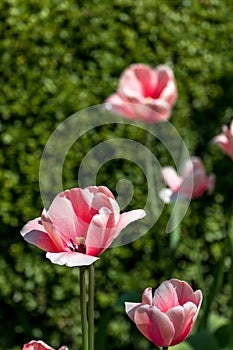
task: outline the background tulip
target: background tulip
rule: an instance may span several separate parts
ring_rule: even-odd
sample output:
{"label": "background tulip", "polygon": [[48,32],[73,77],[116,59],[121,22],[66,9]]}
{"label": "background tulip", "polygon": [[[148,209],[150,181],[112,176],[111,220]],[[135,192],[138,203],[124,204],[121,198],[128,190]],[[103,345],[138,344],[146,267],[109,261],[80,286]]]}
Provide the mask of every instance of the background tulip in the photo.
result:
{"label": "background tulip", "polygon": [[213,138],[212,142],[218,144],[219,146],[223,151],[225,153],[233,160],[233,122],[232,120],[230,127],[228,128],[225,124],[222,129],[223,131],[223,133]]}
{"label": "background tulip", "polygon": [[[40,340],[38,341],[34,340],[33,340],[28,343],[24,345],[22,350],[54,350],[54,349],[42,341]],[[65,346],[63,346],[58,349],[59,350],[67,350],[69,349]]]}
{"label": "background tulip", "polygon": [[53,201],[47,212],[44,208],[41,217],[28,222],[20,232],[26,241],[48,252],[46,255],[53,263],[70,266],[81,266],[90,265],[98,259],[97,256],[109,247],[112,242],[128,224],[145,216],[144,210],[133,210],[120,215],[120,209],[111,191],[105,186],[90,186],[85,189],[75,188],[63,192],[57,195]]}
{"label": "background tulip", "polygon": [[169,187],[169,189],[165,189],[160,192],[160,197],[167,203],[175,199],[178,194],[180,199],[195,199],[199,197],[207,190],[210,195],[213,192],[215,184],[215,175],[213,174],[206,176],[205,168],[201,160],[197,157],[192,157],[191,160],[186,161],[183,168],[182,174],[180,177],[177,173],[173,167],[167,166],[162,169],[162,174],[164,179],[166,183]]}
{"label": "background tulip", "polygon": [[106,101],[108,108],[122,115],[132,119],[140,119],[149,122],[156,122],[166,120],[170,117],[171,110],[177,98],[177,90],[174,76],[172,71],[167,65],[160,65],[155,70],[146,65],[142,64],[133,64],[122,73],[119,80],[119,84],[117,92],[110,96]]}
{"label": "background tulip", "polygon": [[154,292],[154,297],[152,297],[152,288],[148,288],[144,290],[141,303],[125,303],[126,311],[130,319],[134,321],[137,327],[142,334],[156,345],[159,346],[166,347],[178,344],[183,341],[184,341],[191,331],[198,314],[202,300],[202,292],[198,289],[195,293],[190,286],[186,282],[175,279],[171,279],[162,283]]}

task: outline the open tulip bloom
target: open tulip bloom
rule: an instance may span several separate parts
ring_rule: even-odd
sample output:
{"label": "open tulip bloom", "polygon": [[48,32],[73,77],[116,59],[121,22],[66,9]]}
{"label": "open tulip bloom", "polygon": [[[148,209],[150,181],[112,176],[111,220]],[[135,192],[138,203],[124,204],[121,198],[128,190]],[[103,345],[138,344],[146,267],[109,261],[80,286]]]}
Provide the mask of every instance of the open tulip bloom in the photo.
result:
{"label": "open tulip bloom", "polygon": [[212,142],[218,144],[219,146],[225,154],[227,154],[233,161],[233,122],[232,120],[230,127],[228,128],[225,124],[222,129],[223,131],[223,133],[213,138]]}
{"label": "open tulip bloom", "polygon": [[181,176],[178,175],[174,168],[167,166],[162,169],[162,174],[165,181],[169,188],[170,189],[164,189],[160,191],[160,197],[167,203],[171,202],[177,199],[177,197],[180,199],[185,199],[189,200],[198,198],[206,191],[210,194],[213,192],[215,184],[215,175],[211,174],[207,177],[202,161],[197,157],[192,157],[191,159],[185,162]]}
{"label": "open tulip bloom", "polygon": [[90,186],[84,189],[76,188],[62,192],[55,197],[48,211],[44,209],[40,217],[28,222],[20,232],[26,241],[46,251],[46,255],[53,263],[70,266],[83,266],[92,264],[97,260],[99,255],[109,247],[113,241],[128,224],[145,216],[144,210],[134,210],[120,214],[120,209],[111,191],[105,186]]}
{"label": "open tulip bloom", "polygon": [[178,344],[185,340],[190,333],[194,324],[201,306],[202,300],[202,292],[198,289],[195,293],[190,286],[186,282],[175,279],[171,279],[164,282],[156,289],[152,297],[152,288],[148,288],[144,290],[141,303],[134,303],[126,302],[125,304],[126,312],[130,318],[136,325],[140,332],[147,338],[157,346],[165,348]]}
{"label": "open tulip bloom", "polygon": [[[24,345],[22,350],[55,350],[55,349],[51,347],[42,341],[41,340],[35,341],[37,340],[33,340],[28,343]],[[58,349],[59,350],[67,350],[69,349],[65,346],[63,346]]]}
{"label": "open tulip bloom", "polygon": [[[90,186],[84,189],[76,188],[59,193],[55,198],[47,211],[44,209],[41,216],[27,223],[22,229],[21,234],[27,242],[31,243],[47,252],[46,256],[54,263],[61,265],[66,265],[71,267],[78,266],[80,269],[80,307],[82,330],[82,338],[83,350],[94,350],[94,267],[93,263],[97,260],[99,255],[106,250],[125,227],[133,221],[143,218],[145,214],[144,210],[134,210],[120,214],[120,208],[111,191],[105,186]],[[89,264],[88,307],[87,309],[86,294],[85,268]],[[37,350],[53,349],[49,347],[33,347],[27,348],[23,349],[39,349]]]}
{"label": "open tulip bloom", "polygon": [[174,76],[171,68],[165,65],[159,65],[155,70],[144,64],[133,64],[123,71],[120,78],[117,92],[108,97],[106,101],[107,108],[123,116],[133,119],[139,119],[150,123],[162,121],[169,119],[171,111],[177,97],[177,90]]}

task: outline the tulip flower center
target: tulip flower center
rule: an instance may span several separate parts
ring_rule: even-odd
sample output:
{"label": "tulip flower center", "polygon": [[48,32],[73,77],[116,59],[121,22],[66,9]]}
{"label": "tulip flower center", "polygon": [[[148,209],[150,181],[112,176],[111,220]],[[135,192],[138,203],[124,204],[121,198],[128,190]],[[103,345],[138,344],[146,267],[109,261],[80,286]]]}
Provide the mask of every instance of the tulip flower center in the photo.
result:
{"label": "tulip flower center", "polygon": [[76,237],[76,242],[75,242],[71,239],[70,238],[71,246],[69,246],[70,250],[74,252],[78,252],[81,253],[86,254],[86,248],[85,241],[84,237]]}
{"label": "tulip flower center", "polygon": [[144,98],[144,102],[145,104],[150,103],[153,101],[153,98],[149,96],[148,96]]}

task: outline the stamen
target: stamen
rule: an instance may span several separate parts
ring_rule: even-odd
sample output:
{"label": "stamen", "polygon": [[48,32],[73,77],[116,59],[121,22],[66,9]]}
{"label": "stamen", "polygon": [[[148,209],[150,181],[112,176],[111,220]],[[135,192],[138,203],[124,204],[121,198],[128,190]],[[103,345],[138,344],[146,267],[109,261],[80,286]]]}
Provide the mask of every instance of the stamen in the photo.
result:
{"label": "stamen", "polygon": [[75,239],[77,243],[77,244],[71,239],[70,238],[71,246],[69,246],[70,250],[73,252],[77,252],[81,253],[86,254],[86,250],[85,241],[84,237],[76,237]]}
{"label": "stamen", "polygon": [[74,252],[78,252],[78,248],[74,243],[72,239],[70,239],[71,245],[70,247],[69,245],[70,250]]}
{"label": "stamen", "polygon": [[76,240],[78,244],[78,251],[81,253],[86,254],[86,250],[85,239],[84,237],[76,237]]}

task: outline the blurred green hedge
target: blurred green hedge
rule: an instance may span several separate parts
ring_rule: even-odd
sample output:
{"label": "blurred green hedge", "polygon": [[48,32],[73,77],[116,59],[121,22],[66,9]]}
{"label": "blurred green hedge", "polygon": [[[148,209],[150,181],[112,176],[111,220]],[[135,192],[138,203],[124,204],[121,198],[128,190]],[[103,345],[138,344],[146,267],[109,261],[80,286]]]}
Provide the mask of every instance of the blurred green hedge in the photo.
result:
{"label": "blurred green hedge", "polygon": [[[194,288],[203,288],[207,296],[218,264],[224,264],[221,289],[211,306],[212,310],[224,318],[230,317],[230,278],[231,260],[228,250],[224,251],[226,231],[232,205],[232,161],[215,146],[210,144],[211,138],[220,133],[222,124],[229,124],[232,116],[233,76],[233,27],[232,16],[233,6],[231,0],[161,0],[114,0],[110,2],[95,0],[80,1],[76,0],[1,0],[0,5],[0,58],[1,87],[0,94],[1,134],[0,165],[1,202],[0,217],[1,221],[0,288],[1,303],[0,318],[1,325],[0,348],[19,350],[24,343],[34,338],[41,338],[53,347],[66,344],[73,350],[81,347],[78,292],[78,270],[52,265],[40,250],[25,243],[18,232],[27,221],[41,215],[42,205],[39,190],[39,169],[40,159],[47,140],[56,127],[73,113],[93,105],[100,104],[116,89],[120,73],[131,63],[142,62],[154,67],[162,63],[169,65],[174,71],[178,87],[179,95],[171,120],[185,142],[191,154],[202,158],[208,172],[214,172],[217,177],[216,189],[212,197],[205,196],[192,202],[182,223],[181,240],[177,250],[173,276],[190,282]],[[124,314],[123,300],[137,300],[146,286],[156,287],[163,280],[167,278],[170,261],[168,245],[169,237],[164,233],[170,210],[166,207],[156,225],[142,238],[126,246],[107,250],[96,264],[96,337],[99,350],[112,349],[143,349],[154,348],[139,333]],[[98,184],[105,184],[115,191],[114,184],[122,177],[133,181],[135,189],[133,207],[140,208],[146,195],[145,181],[138,169],[116,161],[102,170],[98,177]],[[82,150],[75,144],[68,154],[64,170],[64,183],[67,188],[75,185],[75,176],[78,166],[87,150],[103,139],[109,139],[116,134],[107,127],[91,137],[83,137]],[[130,137],[144,143],[144,134],[134,135],[134,130],[128,130]],[[119,129],[116,137],[125,137],[125,129]],[[167,158],[165,153],[162,162],[166,165]]]}

